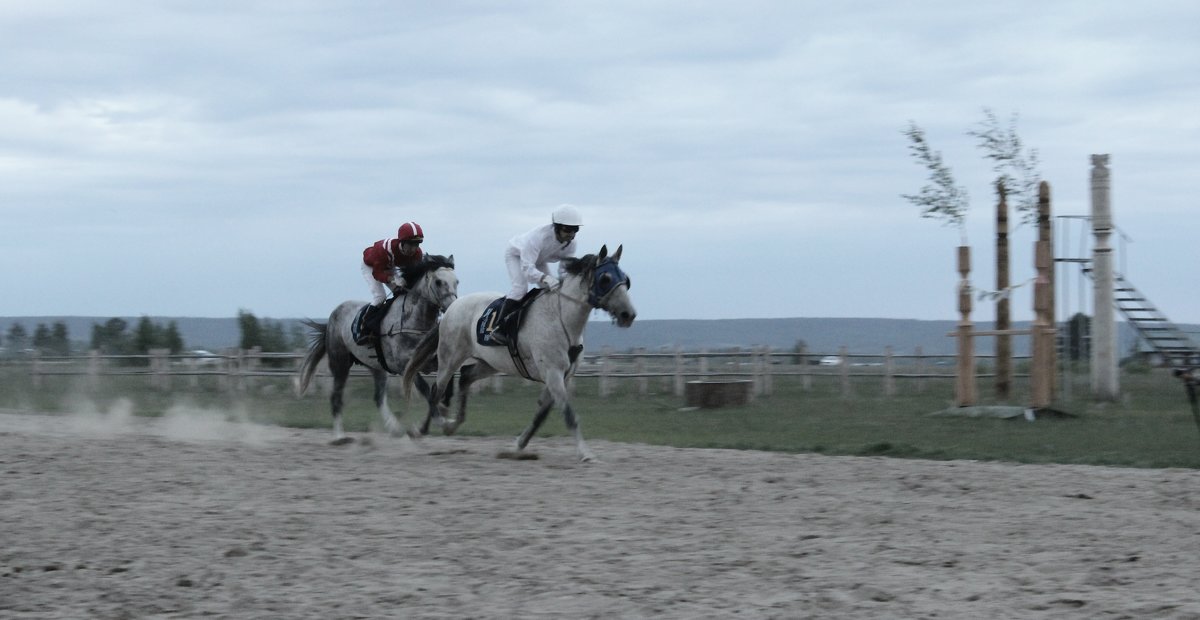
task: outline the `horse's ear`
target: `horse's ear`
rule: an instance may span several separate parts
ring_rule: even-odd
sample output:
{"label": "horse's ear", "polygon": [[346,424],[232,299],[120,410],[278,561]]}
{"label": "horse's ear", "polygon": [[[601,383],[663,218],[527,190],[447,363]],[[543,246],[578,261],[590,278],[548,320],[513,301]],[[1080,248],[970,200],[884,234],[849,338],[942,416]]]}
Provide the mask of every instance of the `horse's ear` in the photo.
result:
{"label": "horse's ear", "polygon": [[618,246],[617,250],[615,251],[611,257],[612,262],[617,263],[619,262],[623,249],[623,244]]}
{"label": "horse's ear", "polygon": [[597,262],[602,262],[606,258],[608,254],[607,246],[605,243],[600,250],[597,256]]}
{"label": "horse's ear", "polygon": [[447,260],[450,267],[453,268],[454,266],[454,255],[452,254],[448,256]]}

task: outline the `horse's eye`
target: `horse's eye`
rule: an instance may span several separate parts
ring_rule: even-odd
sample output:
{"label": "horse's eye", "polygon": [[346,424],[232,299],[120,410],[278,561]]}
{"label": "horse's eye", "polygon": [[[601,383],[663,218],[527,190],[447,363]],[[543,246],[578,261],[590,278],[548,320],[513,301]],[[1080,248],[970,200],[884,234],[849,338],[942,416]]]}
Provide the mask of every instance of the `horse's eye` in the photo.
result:
{"label": "horse's eye", "polygon": [[612,278],[610,274],[605,274],[600,277],[599,284],[603,287],[607,287],[612,283]]}

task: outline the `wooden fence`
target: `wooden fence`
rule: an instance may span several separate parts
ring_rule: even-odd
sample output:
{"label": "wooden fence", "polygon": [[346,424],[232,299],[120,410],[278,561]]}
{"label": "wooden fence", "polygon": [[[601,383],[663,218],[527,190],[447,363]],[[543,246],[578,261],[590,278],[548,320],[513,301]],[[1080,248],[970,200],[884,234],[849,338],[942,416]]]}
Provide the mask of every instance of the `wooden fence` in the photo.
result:
{"label": "wooden fence", "polygon": [[[952,355],[924,355],[919,348],[912,354],[895,354],[890,347],[878,354],[850,354],[844,346],[837,353],[780,352],[761,347],[698,352],[637,350],[621,354],[607,350],[583,356],[575,377],[596,379],[600,396],[612,395],[619,383],[645,396],[655,383],[655,392],[669,392],[681,397],[689,393],[689,385],[737,382],[745,386],[749,397],[771,395],[776,377],[796,377],[803,389],[810,389],[814,380],[837,381],[844,396],[852,396],[852,383],[873,379],[880,382],[883,396],[896,396],[898,381],[910,382],[913,390],[921,393],[929,382],[955,378]],[[102,355],[95,351],[75,356],[47,356],[35,354],[25,360],[9,364],[28,364],[33,385],[40,387],[47,376],[81,375],[95,388],[102,376],[144,376],[154,388],[168,390],[180,387],[198,387],[203,377],[215,378],[219,388],[234,391],[252,388],[257,380],[270,377],[291,379],[294,389],[298,384],[297,371],[305,352],[271,353],[254,350],[230,350],[219,354],[171,354],[166,350],[155,350],[146,355]],[[324,362],[317,371],[314,383],[316,393],[327,393],[332,380]],[[505,382],[516,378],[498,375],[476,387],[502,391]],[[351,375],[368,376],[364,368],[356,366]],[[976,376],[989,377],[986,371]]]}

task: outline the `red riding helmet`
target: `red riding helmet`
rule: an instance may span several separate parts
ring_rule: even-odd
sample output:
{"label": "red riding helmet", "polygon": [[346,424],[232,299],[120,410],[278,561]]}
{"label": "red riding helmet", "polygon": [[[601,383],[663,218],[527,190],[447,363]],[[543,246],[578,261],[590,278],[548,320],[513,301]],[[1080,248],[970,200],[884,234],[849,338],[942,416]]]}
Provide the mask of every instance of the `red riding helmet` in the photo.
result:
{"label": "red riding helmet", "polygon": [[415,222],[407,222],[399,227],[397,234],[398,241],[423,241],[423,230],[420,225]]}

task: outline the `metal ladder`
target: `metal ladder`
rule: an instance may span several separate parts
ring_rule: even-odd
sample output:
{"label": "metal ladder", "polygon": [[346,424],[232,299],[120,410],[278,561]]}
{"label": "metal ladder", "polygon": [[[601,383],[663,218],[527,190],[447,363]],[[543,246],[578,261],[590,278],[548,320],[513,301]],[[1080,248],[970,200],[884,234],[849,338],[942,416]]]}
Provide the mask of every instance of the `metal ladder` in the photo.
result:
{"label": "metal ladder", "polygon": [[[1122,275],[1114,273],[1115,289],[1115,304],[1130,325],[1134,327],[1139,336],[1161,355],[1168,365],[1175,368],[1188,368],[1200,363],[1200,349],[1192,341],[1186,332],[1182,331],[1163,314]],[[1084,267],[1083,272],[1091,278],[1092,268]]]}

